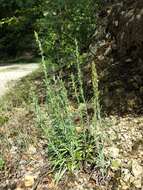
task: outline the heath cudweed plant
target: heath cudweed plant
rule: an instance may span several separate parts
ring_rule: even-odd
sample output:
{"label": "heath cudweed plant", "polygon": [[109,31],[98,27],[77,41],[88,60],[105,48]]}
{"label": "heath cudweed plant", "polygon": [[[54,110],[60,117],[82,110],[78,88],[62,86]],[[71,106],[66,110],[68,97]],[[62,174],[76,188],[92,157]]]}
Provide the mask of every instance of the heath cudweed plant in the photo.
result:
{"label": "heath cudweed plant", "polygon": [[78,49],[77,41],[75,41],[76,46],[75,55],[77,68],[77,72],[76,81],[74,76],[72,73],[71,77],[73,92],[77,100],[77,105],[74,109],[69,99],[68,94],[64,81],[59,77],[55,76],[49,77],[47,73],[46,64],[41,44],[37,34],[35,32],[36,40],[38,43],[39,47],[42,57],[42,64],[45,76],[46,101],[44,106],[39,106],[36,96],[33,96],[35,107],[35,112],[37,125],[42,129],[44,134],[48,141],[47,146],[47,151],[49,159],[54,170],[57,171],[56,175],[56,179],[60,179],[67,171],[74,172],[75,170],[79,170],[87,165],[94,165],[100,168],[104,176],[106,167],[106,163],[103,152],[104,144],[104,139],[102,123],[100,107],[99,99],[98,80],[95,64],[92,62],[92,79],[94,95],[93,101],[94,113],[93,118],[89,121],[89,116],[87,110],[87,103],[84,94],[82,78],[82,72],[80,66],[80,57]]}

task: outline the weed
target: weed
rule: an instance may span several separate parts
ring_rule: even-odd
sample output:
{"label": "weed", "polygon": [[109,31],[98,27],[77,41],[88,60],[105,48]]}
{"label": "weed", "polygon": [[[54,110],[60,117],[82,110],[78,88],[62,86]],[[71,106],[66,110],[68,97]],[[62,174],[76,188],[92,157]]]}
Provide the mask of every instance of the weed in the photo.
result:
{"label": "weed", "polygon": [[47,139],[48,143],[47,151],[48,155],[51,165],[57,173],[56,175],[56,179],[60,179],[67,171],[73,172],[81,169],[88,166],[94,166],[98,167],[103,175],[105,174],[107,166],[103,151],[104,145],[104,134],[102,126],[102,122],[100,110],[99,95],[97,74],[95,64],[92,64],[92,77],[94,93],[93,103],[94,107],[94,114],[93,118],[89,121],[89,116],[87,112],[87,103],[84,96],[82,77],[82,74],[80,66],[80,56],[78,52],[78,46],[76,41],[76,49],[75,53],[77,69],[77,81],[75,80],[75,76],[72,74],[71,78],[74,95],[77,99],[77,108],[73,107],[69,99],[66,87],[64,82],[61,78],[56,76],[48,77],[42,47],[38,37],[37,33],[35,33],[36,39],[38,43],[41,53],[42,57],[42,63],[45,75],[46,96],[46,100],[45,105],[41,107],[38,103],[38,97],[33,96],[37,125],[42,128],[44,135]]}

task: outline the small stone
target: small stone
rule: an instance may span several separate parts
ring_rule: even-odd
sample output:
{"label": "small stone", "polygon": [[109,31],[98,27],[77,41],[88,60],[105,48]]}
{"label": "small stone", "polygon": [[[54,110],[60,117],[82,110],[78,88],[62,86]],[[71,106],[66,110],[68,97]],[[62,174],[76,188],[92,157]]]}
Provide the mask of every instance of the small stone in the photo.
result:
{"label": "small stone", "polygon": [[142,177],[140,177],[136,179],[133,181],[134,186],[137,188],[142,188]]}
{"label": "small stone", "polygon": [[111,164],[111,169],[115,171],[119,169],[120,168],[122,163],[120,159],[115,159],[117,160],[113,160]]}
{"label": "small stone", "polygon": [[133,175],[137,178],[141,176],[143,173],[143,169],[140,165],[136,160],[133,160],[132,163],[132,171]]}
{"label": "small stone", "polygon": [[98,58],[101,62],[102,61],[104,60],[104,56],[103,55],[99,55]]}
{"label": "small stone", "polygon": [[125,168],[123,168],[122,171],[122,177],[123,181],[127,183],[130,182],[131,174],[129,170]]}
{"label": "small stone", "polygon": [[120,180],[120,182],[122,190],[126,190],[129,189],[129,185],[125,182],[122,180]]}
{"label": "small stone", "polygon": [[24,183],[25,187],[32,187],[34,183],[34,176],[30,175],[26,175],[24,179]]}
{"label": "small stone", "polygon": [[28,152],[30,154],[35,154],[37,152],[36,148],[32,145],[29,145]]}
{"label": "small stone", "polygon": [[114,23],[116,27],[119,25],[119,21],[117,19]]}
{"label": "small stone", "polygon": [[112,158],[117,158],[119,155],[119,149],[116,147],[112,147],[109,149],[110,155]]}

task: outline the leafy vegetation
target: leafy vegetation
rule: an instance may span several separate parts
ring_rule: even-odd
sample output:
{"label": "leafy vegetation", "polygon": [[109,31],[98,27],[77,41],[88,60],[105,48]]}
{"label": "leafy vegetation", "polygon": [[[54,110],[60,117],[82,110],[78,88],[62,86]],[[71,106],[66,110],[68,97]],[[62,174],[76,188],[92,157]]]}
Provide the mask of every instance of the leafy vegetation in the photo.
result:
{"label": "leafy vegetation", "polygon": [[0,48],[2,57],[5,55],[18,56],[27,52],[36,53],[36,49],[34,39],[34,29],[38,32],[42,41],[42,45],[44,49],[44,53],[52,63],[57,64],[65,64],[69,65],[73,63],[74,57],[73,50],[74,52],[74,39],[76,38],[78,42],[79,48],[81,53],[86,52],[90,43],[92,35],[96,27],[96,14],[99,7],[99,1],[89,0],[80,0],[75,3],[73,0],[59,0],[61,1],[53,0],[54,1],[46,0],[41,0],[35,1],[31,0],[27,1],[19,1],[13,0],[12,2],[0,0],[1,5],[0,22],[0,40],[1,44]]}
{"label": "leafy vegetation", "polygon": [[40,27],[39,35],[42,40],[42,44],[44,51],[44,53],[52,63],[60,65],[63,64],[69,65],[74,63],[75,57],[74,51],[75,49],[75,45],[74,41],[77,40],[80,53],[86,53],[96,27],[96,14],[99,7],[99,2],[94,0],[80,0],[75,3],[73,0],[67,0],[69,1],[64,0],[60,1],[55,0],[51,1],[45,1],[45,7],[43,11],[45,17],[39,20],[39,29]]}
{"label": "leafy vegetation", "polygon": [[0,48],[1,56],[4,57],[8,55],[9,56],[15,57],[16,55],[20,55],[24,53],[25,52],[31,51],[32,53],[33,49],[35,49],[33,32],[36,24],[36,19],[40,17],[42,15],[41,6],[42,1],[38,0],[39,1],[33,1],[31,0],[27,1],[21,0],[23,1],[18,1],[14,0],[10,1],[10,2],[6,0],[6,1],[1,0],[0,2],[1,6],[0,11]]}
{"label": "leafy vegetation", "polygon": [[[75,61],[77,64],[77,79],[75,79],[74,75],[71,75],[71,81],[74,94],[72,95],[76,97],[77,106],[73,106],[68,96],[68,93],[64,82],[60,76],[53,75],[52,77],[47,75],[45,59],[42,56],[42,65],[44,70],[45,76],[46,100],[45,104],[41,107],[38,102],[38,97],[35,95],[33,95],[34,108],[36,117],[37,126],[41,128],[48,142],[47,145],[47,151],[52,167],[56,171],[58,171],[57,178],[59,179],[64,173],[69,171],[73,172],[82,168],[91,167],[95,166],[99,168],[101,175],[105,175],[108,165],[105,159],[103,150],[104,146],[104,140],[103,123],[101,117],[99,99],[99,97],[97,73],[94,62],[92,65],[92,69],[94,96],[94,107],[94,113],[91,119],[87,109],[87,103],[84,96],[83,85],[83,78],[81,70],[80,56],[78,50],[77,43],[75,43],[76,50]],[[43,52],[42,47],[37,34],[35,34],[38,43],[40,48],[41,52]],[[77,88],[77,84],[79,85]]]}

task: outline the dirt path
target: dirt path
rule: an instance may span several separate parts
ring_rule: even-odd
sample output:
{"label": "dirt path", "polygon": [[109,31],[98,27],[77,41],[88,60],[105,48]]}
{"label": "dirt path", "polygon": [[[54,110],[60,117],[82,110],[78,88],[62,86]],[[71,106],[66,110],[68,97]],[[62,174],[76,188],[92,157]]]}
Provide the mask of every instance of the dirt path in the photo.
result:
{"label": "dirt path", "polygon": [[38,64],[34,63],[30,63],[32,64],[16,64],[4,66],[0,66],[0,96],[5,95],[3,94],[7,91],[9,82],[12,84],[13,84],[13,82],[31,73],[38,68]]}

